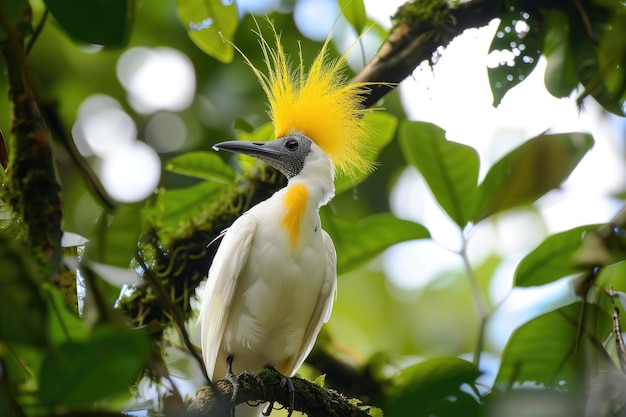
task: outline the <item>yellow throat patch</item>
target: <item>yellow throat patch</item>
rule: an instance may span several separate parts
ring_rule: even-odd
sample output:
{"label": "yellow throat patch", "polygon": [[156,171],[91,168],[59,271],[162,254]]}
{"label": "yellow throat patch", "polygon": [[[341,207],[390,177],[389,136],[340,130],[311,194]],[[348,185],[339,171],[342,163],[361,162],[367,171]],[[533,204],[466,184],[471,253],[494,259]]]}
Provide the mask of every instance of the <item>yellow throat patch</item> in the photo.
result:
{"label": "yellow throat patch", "polygon": [[327,56],[330,37],[328,37],[307,73],[305,69],[302,55],[299,56],[299,64],[296,70],[292,70],[290,62],[283,49],[280,37],[272,23],[270,23],[277,49],[272,49],[266,39],[258,32],[259,40],[265,59],[267,75],[257,68],[244,56],[245,60],[255,73],[268,97],[270,108],[270,115],[274,124],[276,139],[291,133],[300,133],[308,137],[324,150],[338,170],[349,175],[372,169],[372,164],[364,158],[363,153],[367,147],[366,142],[369,133],[363,122],[363,114],[369,110],[361,108],[362,95],[369,83],[359,83],[347,84],[343,69],[345,65],[347,53],[334,60],[329,60]]}
{"label": "yellow throat patch", "polygon": [[284,204],[286,208],[286,212],[282,220],[282,224],[287,231],[292,248],[296,246],[299,239],[301,222],[306,210],[306,206],[308,198],[308,192],[307,187],[303,184],[298,183],[290,186],[287,191],[284,197]]}

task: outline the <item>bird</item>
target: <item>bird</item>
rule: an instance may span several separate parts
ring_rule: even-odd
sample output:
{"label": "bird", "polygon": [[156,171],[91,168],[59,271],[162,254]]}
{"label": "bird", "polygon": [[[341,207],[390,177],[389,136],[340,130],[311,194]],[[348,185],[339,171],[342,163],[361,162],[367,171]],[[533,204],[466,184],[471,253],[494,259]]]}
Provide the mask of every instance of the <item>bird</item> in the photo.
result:
{"label": "bird", "polygon": [[[337,288],[336,252],[331,237],[322,227],[318,210],[335,196],[334,179],[337,171],[349,176],[372,169],[372,163],[366,158],[369,130],[363,120],[365,112],[362,102],[368,90],[368,83],[348,83],[344,72],[348,52],[335,59],[329,59],[330,34],[309,67],[305,67],[301,50],[295,69],[272,22],[268,20],[275,48],[264,38],[257,22],[257,33],[266,68],[262,71],[239,51],[258,79],[267,98],[275,139],[265,142],[228,141],[215,144],[214,149],[252,156],[274,167],[287,178],[286,186],[244,213],[226,230],[210,267],[199,315],[202,356],[210,381],[243,372],[256,372],[265,367],[273,368],[285,377],[292,377],[307,358],[323,324],[329,320]],[[259,415],[263,409],[242,404],[235,408],[236,417]]]}

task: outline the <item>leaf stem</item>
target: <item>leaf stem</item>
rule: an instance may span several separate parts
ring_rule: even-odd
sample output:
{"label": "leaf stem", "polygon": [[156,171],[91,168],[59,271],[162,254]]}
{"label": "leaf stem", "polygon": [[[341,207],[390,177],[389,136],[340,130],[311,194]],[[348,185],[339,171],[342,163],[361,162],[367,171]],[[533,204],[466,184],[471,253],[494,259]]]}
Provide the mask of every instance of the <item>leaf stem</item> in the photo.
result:
{"label": "leaf stem", "polygon": [[182,313],[176,304],[172,302],[167,290],[154,274],[148,265],[141,252],[135,253],[135,259],[139,264],[143,272],[144,277],[156,292],[159,300],[170,313],[173,321],[177,328],[185,346],[188,351],[197,363],[203,374],[209,387],[210,387],[215,394],[217,390],[213,382],[208,376],[207,370],[203,360],[191,341],[185,325],[185,319]]}
{"label": "leaf stem", "polygon": [[471,265],[467,252],[467,240],[463,237],[462,247],[459,253],[463,261],[464,266],[469,282],[475,307],[479,322],[479,326],[478,337],[473,359],[473,362],[478,369],[480,361],[480,355],[482,351],[486,324],[489,317],[489,313],[486,300],[479,287],[478,282]]}
{"label": "leaf stem", "polygon": [[49,13],[49,9],[46,8],[40,20],[35,29],[33,34],[26,47],[25,50],[26,55],[29,55],[30,52],[42,31],[47,19]]}

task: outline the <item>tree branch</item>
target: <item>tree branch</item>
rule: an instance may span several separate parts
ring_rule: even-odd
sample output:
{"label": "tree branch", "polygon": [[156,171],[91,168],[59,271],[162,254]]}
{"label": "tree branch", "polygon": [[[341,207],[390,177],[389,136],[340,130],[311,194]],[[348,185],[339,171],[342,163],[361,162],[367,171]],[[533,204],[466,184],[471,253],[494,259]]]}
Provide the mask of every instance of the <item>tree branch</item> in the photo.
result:
{"label": "tree branch", "polygon": [[72,136],[59,115],[57,103],[43,99],[40,95],[36,95],[36,99],[49,128],[53,138],[66,150],[74,164],[81,174],[81,178],[88,184],[87,188],[95,199],[101,203],[108,211],[114,211],[117,206],[117,202],[110,196],[89,164],[81,154],[76,145]]}
{"label": "tree branch", "polygon": [[[8,150],[8,162],[7,201],[11,208],[23,221],[26,239],[34,257],[37,261],[42,277],[57,279],[61,257],[61,231],[62,208],[60,197],[60,187],[57,181],[50,140],[47,129],[34,100],[30,69],[28,68],[22,35],[16,27],[12,27],[7,18],[0,12],[0,24],[8,36],[2,47],[2,53],[6,64],[7,76],[10,88],[9,95],[12,105],[12,124]],[[29,26],[31,14],[29,9],[23,17],[23,23]]]}
{"label": "tree branch", "polygon": [[[272,168],[263,165],[249,176],[242,177],[236,187],[209,203],[207,209],[173,231],[174,235],[163,239],[159,230],[154,229],[149,232],[140,248],[152,273],[161,283],[171,298],[171,302],[181,311],[186,321],[191,315],[190,300],[193,296],[198,285],[207,277],[209,268],[219,244],[211,244],[237,217],[249,207],[267,198],[284,185],[284,179]],[[117,304],[117,308],[130,318],[135,327],[149,326],[157,339],[165,327],[172,323],[172,317],[163,309],[164,303],[158,296],[151,285],[136,286],[131,295],[121,298]]]}
{"label": "tree branch", "polygon": [[[187,417],[229,416],[230,409],[225,409],[220,405],[226,403],[231,407],[248,402],[256,403],[270,399],[281,404],[289,404],[290,398],[289,392],[282,381],[282,377],[276,370],[265,369],[255,374],[242,374],[238,375],[240,386],[237,397],[233,399],[233,388],[230,382],[224,379],[215,382],[220,398],[216,398],[208,388],[201,389],[192,400],[187,411]],[[367,407],[362,407],[355,404],[355,400],[351,400],[333,390],[327,389],[307,380],[297,377],[291,378],[294,389],[294,410],[302,412],[311,417],[368,417]]]}
{"label": "tree branch", "polygon": [[8,153],[5,140],[2,131],[0,131],[0,168],[5,169],[7,168],[8,164]]}
{"label": "tree branch", "polygon": [[401,6],[393,18],[395,24],[389,35],[374,57],[353,80],[353,82],[377,82],[382,84],[369,86],[370,92],[366,94],[363,103],[366,108],[371,107],[412,73],[422,62],[431,60],[440,47],[445,47],[456,37],[469,28],[482,27],[501,14],[505,3],[499,0],[477,0],[461,4],[453,9],[446,0],[417,1],[413,0]]}

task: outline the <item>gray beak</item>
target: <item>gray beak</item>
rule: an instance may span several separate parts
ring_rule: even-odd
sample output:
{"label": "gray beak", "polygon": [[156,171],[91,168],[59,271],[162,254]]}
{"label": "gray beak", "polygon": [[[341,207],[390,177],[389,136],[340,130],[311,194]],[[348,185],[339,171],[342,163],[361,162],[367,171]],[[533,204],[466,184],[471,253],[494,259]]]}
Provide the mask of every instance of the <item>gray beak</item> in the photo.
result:
{"label": "gray beak", "polygon": [[217,151],[224,150],[251,156],[265,160],[265,158],[272,159],[279,159],[282,154],[282,146],[275,141],[259,142],[233,141],[226,141],[214,145],[213,149]]}
{"label": "gray beak", "polygon": [[213,150],[224,150],[251,156],[264,161],[278,170],[282,173],[289,179],[298,174],[303,168],[305,159],[311,147],[311,140],[301,135],[289,135],[275,140],[263,142],[229,141],[219,143],[213,146]]}

